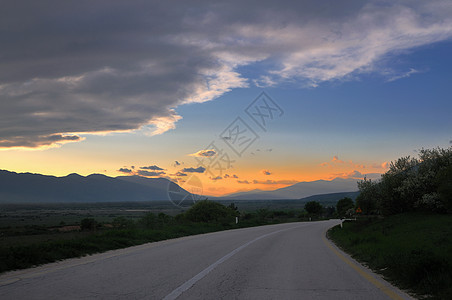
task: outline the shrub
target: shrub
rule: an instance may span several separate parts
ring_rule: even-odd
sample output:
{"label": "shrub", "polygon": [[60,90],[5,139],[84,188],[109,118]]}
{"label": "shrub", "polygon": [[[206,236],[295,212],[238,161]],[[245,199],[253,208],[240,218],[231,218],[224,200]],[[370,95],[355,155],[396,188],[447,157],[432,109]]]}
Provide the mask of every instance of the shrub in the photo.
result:
{"label": "shrub", "polygon": [[85,218],[81,220],[81,230],[85,230],[90,231],[95,230],[99,225],[95,219],[91,218]]}
{"label": "shrub", "polygon": [[227,207],[217,202],[207,200],[203,200],[195,203],[185,214],[185,218],[190,221],[195,222],[206,222],[204,223],[214,222],[229,223],[235,221],[235,216],[237,216],[237,211],[233,209]]}

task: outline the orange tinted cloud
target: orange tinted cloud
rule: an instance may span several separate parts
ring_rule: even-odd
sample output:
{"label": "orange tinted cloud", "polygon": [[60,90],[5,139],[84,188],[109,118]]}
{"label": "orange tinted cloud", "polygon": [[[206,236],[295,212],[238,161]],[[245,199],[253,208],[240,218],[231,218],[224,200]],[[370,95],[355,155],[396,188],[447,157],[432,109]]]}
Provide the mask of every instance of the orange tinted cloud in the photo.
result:
{"label": "orange tinted cloud", "polygon": [[265,169],[261,171],[263,173],[261,174],[267,175],[271,175],[272,173],[268,170]]}

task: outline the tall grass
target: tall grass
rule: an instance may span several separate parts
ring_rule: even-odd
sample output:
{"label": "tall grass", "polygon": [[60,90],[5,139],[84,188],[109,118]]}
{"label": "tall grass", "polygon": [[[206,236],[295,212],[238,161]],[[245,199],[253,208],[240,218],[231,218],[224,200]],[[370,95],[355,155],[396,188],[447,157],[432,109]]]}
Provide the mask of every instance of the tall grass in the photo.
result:
{"label": "tall grass", "polygon": [[406,214],[396,215],[382,219],[365,219],[344,223],[342,230],[338,225],[329,231],[329,237],[344,250],[402,288],[410,290],[418,295],[426,296],[431,299],[452,299],[452,215],[410,213]]}

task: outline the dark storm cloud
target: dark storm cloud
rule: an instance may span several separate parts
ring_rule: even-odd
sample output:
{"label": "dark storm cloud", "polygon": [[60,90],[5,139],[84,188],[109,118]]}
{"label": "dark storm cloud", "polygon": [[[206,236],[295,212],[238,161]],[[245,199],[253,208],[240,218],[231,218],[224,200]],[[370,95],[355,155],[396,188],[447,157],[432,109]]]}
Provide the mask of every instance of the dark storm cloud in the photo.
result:
{"label": "dark storm cloud", "polygon": [[[153,134],[159,134],[171,129],[180,118],[173,109],[184,103],[209,101],[236,87],[244,87],[252,82],[260,86],[269,86],[288,79],[298,79],[313,87],[323,81],[343,78],[353,73],[376,71],[376,61],[387,54],[447,39],[452,36],[451,3],[442,1],[414,2],[394,1],[381,6],[378,1],[227,1],[217,3],[210,1],[180,1],[176,3],[160,1],[7,1],[2,1],[0,15],[0,147],[40,147],[80,141],[83,134],[134,130],[150,126]],[[262,63],[262,73],[248,81],[237,72],[239,66]],[[389,74],[393,79],[404,74]]]}

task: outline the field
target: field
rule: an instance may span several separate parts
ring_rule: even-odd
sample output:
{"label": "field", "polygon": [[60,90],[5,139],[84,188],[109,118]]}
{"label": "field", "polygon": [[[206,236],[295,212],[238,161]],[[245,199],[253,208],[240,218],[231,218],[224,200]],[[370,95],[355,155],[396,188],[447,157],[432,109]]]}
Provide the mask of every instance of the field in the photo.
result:
{"label": "field", "polygon": [[[234,203],[240,213],[239,223],[235,224],[234,219],[212,223],[203,223],[189,222],[182,217],[182,213],[188,209],[176,206],[168,201],[108,203],[58,204],[5,204],[0,206],[0,273],[9,270],[31,267],[35,265],[73,257],[155,241],[189,235],[227,229],[286,222],[301,221],[308,218],[303,210],[305,201],[296,200],[235,201]],[[231,205],[232,201],[218,201],[226,206]]]}

